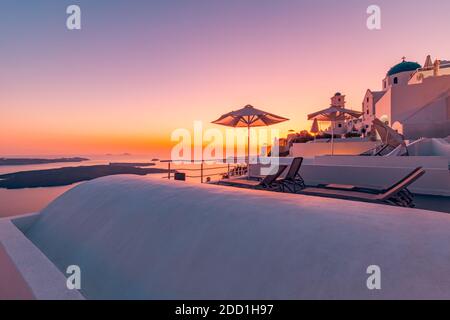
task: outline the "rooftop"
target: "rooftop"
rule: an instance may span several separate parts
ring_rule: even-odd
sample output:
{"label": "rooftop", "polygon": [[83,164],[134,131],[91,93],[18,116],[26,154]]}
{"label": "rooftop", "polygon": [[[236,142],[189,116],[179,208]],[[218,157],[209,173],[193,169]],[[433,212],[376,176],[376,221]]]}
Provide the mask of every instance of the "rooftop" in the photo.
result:
{"label": "rooftop", "polygon": [[[21,229],[28,239],[21,241],[37,248],[63,273],[68,265],[76,264],[80,266],[83,276],[81,293],[88,299],[118,298],[123,299],[301,299],[377,298],[381,299],[450,298],[450,279],[444,276],[450,268],[450,255],[447,245],[450,241],[450,215],[436,212],[298,195],[265,192],[183,182],[168,181],[151,177],[125,176],[111,176],[80,184],[57,199],[37,216],[35,222]],[[374,264],[381,266],[384,279],[383,290],[375,292],[366,289],[367,267]],[[1,232],[0,240],[14,263],[23,261],[23,251],[9,237],[7,232]],[[52,286],[57,284],[40,281],[40,286]]]}
{"label": "rooftop", "polygon": [[402,62],[394,66],[388,71],[387,75],[390,76],[403,72],[410,71],[414,71],[421,68],[421,66],[419,63],[415,62],[406,61],[402,61]]}

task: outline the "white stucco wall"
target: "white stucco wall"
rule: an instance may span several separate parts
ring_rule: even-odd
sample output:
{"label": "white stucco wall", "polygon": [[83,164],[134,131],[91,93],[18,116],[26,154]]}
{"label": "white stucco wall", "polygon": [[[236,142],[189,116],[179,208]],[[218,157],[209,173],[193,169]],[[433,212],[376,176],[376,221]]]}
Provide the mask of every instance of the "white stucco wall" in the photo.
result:
{"label": "white stucco wall", "polygon": [[401,122],[411,114],[436,100],[440,99],[450,88],[450,75],[445,76],[427,78],[420,84],[393,87],[390,91],[391,91],[392,98],[391,102],[393,106],[391,116],[392,122],[399,121]]}
{"label": "white stucco wall", "polygon": [[448,160],[450,165],[450,141],[443,139],[435,138],[429,139],[431,138],[424,138],[411,143],[408,147],[408,151],[410,155],[415,156],[428,155],[444,157]]}
{"label": "white stucco wall", "polygon": [[370,90],[367,90],[362,103],[362,113],[363,111],[362,120],[362,124],[365,129],[367,133],[372,130],[372,121],[374,120],[375,116],[374,96]]}
{"label": "white stucco wall", "polygon": [[[417,72],[408,82],[408,84],[417,84],[422,82],[424,78],[432,77],[434,74],[434,70],[431,68],[430,70],[420,71]],[[445,67],[447,68],[440,68],[439,73],[439,75],[450,75],[450,67]]]}
{"label": "white stucco wall", "polygon": [[376,113],[376,117],[381,120],[387,117],[389,124],[392,124],[391,103],[391,90],[388,90],[385,94],[376,104],[375,109]]}
{"label": "white stucco wall", "polygon": [[[439,156],[435,157],[376,157],[354,156],[321,156],[313,159],[309,159],[301,166],[301,174],[308,185],[328,184],[333,183],[355,185],[363,185],[375,188],[385,188],[407,175],[412,170],[420,166],[425,168],[426,174],[409,187],[411,191],[420,194],[424,194],[450,196],[450,171],[448,170],[449,158]],[[260,169],[258,165],[251,166],[251,174],[260,175]],[[292,158],[280,158],[280,164],[290,165]]]}
{"label": "white stucco wall", "polygon": [[[295,143],[291,148],[291,157],[305,157],[309,158],[314,156],[327,155],[331,154],[331,143]],[[355,142],[356,141],[348,142],[339,140],[334,143],[334,155],[357,155],[372,149],[375,148],[378,142],[369,141]]]}

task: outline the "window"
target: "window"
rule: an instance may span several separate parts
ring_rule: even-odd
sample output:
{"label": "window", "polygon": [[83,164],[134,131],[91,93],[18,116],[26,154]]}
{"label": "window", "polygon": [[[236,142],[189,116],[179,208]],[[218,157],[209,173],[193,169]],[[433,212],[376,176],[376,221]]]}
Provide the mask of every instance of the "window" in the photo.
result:
{"label": "window", "polygon": [[393,84],[398,84],[398,79],[396,76],[393,81],[395,83]]}
{"label": "window", "polygon": [[369,114],[369,110],[368,108],[366,112],[367,114],[368,116]]}
{"label": "window", "polygon": [[341,128],[342,126],[341,122],[340,124],[339,122],[338,127]]}
{"label": "window", "polygon": [[366,100],[367,100],[368,103],[369,101],[369,97],[368,96]]}

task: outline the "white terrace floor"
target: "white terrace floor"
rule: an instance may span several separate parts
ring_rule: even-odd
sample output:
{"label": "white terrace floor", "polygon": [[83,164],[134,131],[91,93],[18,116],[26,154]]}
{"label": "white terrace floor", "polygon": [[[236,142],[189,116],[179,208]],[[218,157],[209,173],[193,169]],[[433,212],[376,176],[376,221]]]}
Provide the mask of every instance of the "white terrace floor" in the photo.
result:
{"label": "white terrace floor", "polygon": [[[154,177],[111,176],[80,184],[57,199],[37,216],[33,223],[18,222],[23,234],[7,218],[0,221],[0,241],[9,260],[9,269],[19,283],[18,294],[28,297],[27,287],[36,298],[83,298],[75,292],[67,292],[63,273],[69,265],[78,265],[82,270],[81,294],[88,299],[111,298],[164,299],[347,299],[450,298],[450,249],[450,215],[436,212],[305,196],[238,189],[214,185],[204,185],[158,179]],[[377,264],[381,269],[381,290],[368,290],[366,268]]]}

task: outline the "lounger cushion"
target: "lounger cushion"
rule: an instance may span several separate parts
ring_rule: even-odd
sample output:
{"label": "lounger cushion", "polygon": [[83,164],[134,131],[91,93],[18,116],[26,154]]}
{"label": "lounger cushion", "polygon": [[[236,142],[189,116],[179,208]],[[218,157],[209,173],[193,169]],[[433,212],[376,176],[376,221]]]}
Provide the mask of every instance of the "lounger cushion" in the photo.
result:
{"label": "lounger cushion", "polygon": [[371,201],[375,201],[379,200],[379,196],[375,194],[371,194],[360,192],[355,191],[339,190],[334,189],[314,188],[305,188],[300,192],[304,194],[315,195],[321,195],[329,197],[334,197],[346,199],[349,198],[355,199],[359,199]]}
{"label": "lounger cushion", "polygon": [[254,180],[240,179],[229,179],[231,180],[223,181],[224,182],[228,184],[235,185],[255,186],[257,186],[262,182],[260,181]]}

